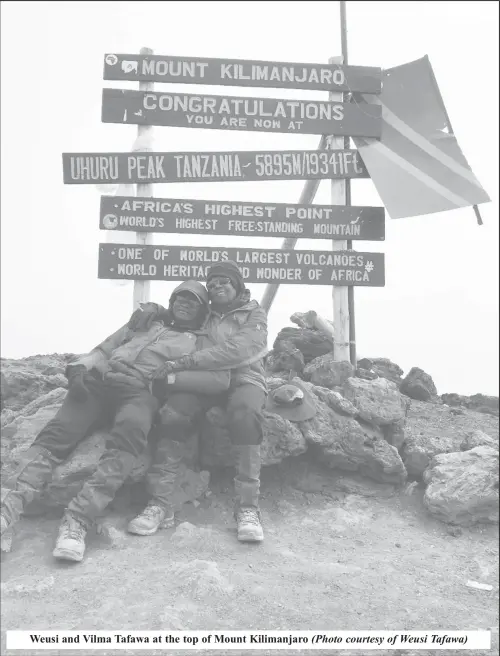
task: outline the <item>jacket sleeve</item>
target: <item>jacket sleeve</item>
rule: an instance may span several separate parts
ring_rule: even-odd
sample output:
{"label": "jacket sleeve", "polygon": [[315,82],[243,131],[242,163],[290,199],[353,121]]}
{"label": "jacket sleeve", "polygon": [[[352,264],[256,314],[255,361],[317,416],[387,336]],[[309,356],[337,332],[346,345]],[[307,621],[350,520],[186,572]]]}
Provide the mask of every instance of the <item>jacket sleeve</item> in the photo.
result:
{"label": "jacket sleeve", "polygon": [[175,382],[165,387],[169,391],[176,391],[189,392],[213,395],[225,392],[229,389],[230,377],[230,372],[220,371],[180,371],[175,373]]}
{"label": "jacket sleeve", "polygon": [[84,365],[87,369],[89,371],[98,364],[109,359],[113,351],[127,341],[133,332],[129,330],[127,324],[126,324],[107,338],[87,354],[75,361],[70,363],[71,366],[80,365]]}
{"label": "jacket sleeve", "polygon": [[249,365],[262,359],[267,354],[267,315],[262,308],[258,307],[251,311],[241,329],[229,337],[221,344],[197,351],[188,357],[188,369],[217,370],[227,370]]}

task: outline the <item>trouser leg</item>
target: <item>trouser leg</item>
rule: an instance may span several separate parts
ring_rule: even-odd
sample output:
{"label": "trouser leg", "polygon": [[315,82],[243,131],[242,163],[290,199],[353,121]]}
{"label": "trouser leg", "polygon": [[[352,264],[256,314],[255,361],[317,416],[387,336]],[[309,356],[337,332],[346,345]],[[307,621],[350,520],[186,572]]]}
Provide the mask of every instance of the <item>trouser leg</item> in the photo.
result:
{"label": "trouser leg", "polygon": [[191,435],[200,417],[210,405],[209,399],[200,395],[176,393],[170,396],[160,411],[161,423],[159,429],[160,433],[154,456],[152,465],[147,475],[147,485],[148,491],[151,495],[151,502],[167,511],[172,511],[172,499],[175,488],[175,484],[184,453],[184,443]]}
{"label": "trouser leg", "polygon": [[259,504],[261,457],[260,456],[260,446],[263,436],[262,424],[263,420],[262,411],[265,401],[265,392],[260,388],[251,384],[246,384],[238,387],[230,392],[227,406],[228,426],[231,438],[236,454],[235,499],[236,508],[243,507],[249,507],[258,508]]}
{"label": "trouser leg", "polygon": [[117,394],[117,411],[113,427],[107,440],[105,450],[99,461],[96,471],[86,482],[76,497],[69,504],[66,512],[88,528],[113,499],[116,493],[130,474],[138,458],[147,447],[147,436],[152,426],[154,417],[158,407],[157,399],[146,391],[120,390]]}
{"label": "trouser leg", "polygon": [[21,461],[16,470],[11,476],[2,481],[1,498],[2,530],[10,527],[19,519],[28,504],[40,497],[46,485],[51,481],[54,468],[69,456],[79,441],[85,437],[89,430],[102,416],[104,400],[102,385],[98,382],[90,382],[88,386],[89,394],[85,401],[79,403],[67,395],[62,406],[56,415],[39,433],[30,447],[22,455]]}

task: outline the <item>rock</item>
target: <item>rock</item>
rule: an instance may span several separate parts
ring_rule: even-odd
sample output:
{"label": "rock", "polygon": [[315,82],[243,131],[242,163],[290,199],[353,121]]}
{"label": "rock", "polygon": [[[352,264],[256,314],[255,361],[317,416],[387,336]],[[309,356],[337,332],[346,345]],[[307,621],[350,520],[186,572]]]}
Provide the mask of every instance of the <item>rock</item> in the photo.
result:
{"label": "rock", "polygon": [[402,382],[400,387],[400,391],[411,398],[422,401],[431,401],[437,397],[437,390],[431,377],[421,369],[417,367],[413,367]]}
{"label": "rock", "polygon": [[311,445],[313,454],[322,463],[332,468],[336,468],[346,471],[358,472],[382,483],[403,484],[407,476],[406,470],[396,448],[388,444],[379,430],[359,423],[352,418],[339,415],[323,404],[318,404],[316,417],[298,424],[305,438]]}
{"label": "rock", "polygon": [[453,407],[462,407],[467,409],[485,414],[490,414],[494,416],[499,416],[499,397],[488,396],[481,394],[476,394],[469,397],[453,393],[442,394],[440,398],[446,404]]}
{"label": "rock", "polygon": [[[298,312],[294,313],[290,318],[291,321],[300,327],[314,330],[318,330],[316,326],[315,320],[317,315],[314,311],[309,311],[305,313]],[[327,322],[333,327],[333,323],[330,321]]]}
{"label": "rock", "polygon": [[378,374],[372,371],[358,367],[355,371],[355,376],[362,379],[369,380],[373,380],[379,377]]}
{"label": "rock", "polygon": [[21,453],[27,449],[32,443],[37,435],[47,422],[53,418],[61,406],[63,402],[41,407],[33,414],[26,417],[22,414],[16,417],[12,422],[2,429],[1,455],[2,465],[2,476],[9,476],[20,461]]}
{"label": "rock", "polygon": [[300,375],[305,367],[304,357],[301,351],[294,346],[293,343],[286,341],[282,341],[277,344],[277,348],[268,357],[266,363],[266,370],[270,372],[287,371],[293,371]]}
{"label": "rock", "polygon": [[499,443],[485,433],[479,430],[475,430],[468,434],[464,439],[460,446],[460,451],[466,451],[474,448],[478,446],[488,446],[497,450],[499,450]]}
{"label": "rock", "polygon": [[372,381],[367,381],[357,378],[348,378],[342,388],[343,396],[357,408],[361,419],[376,426],[383,426],[397,423],[405,418],[410,402],[399,392],[396,385],[383,377]]}
{"label": "rock", "polygon": [[0,380],[1,384],[0,391],[0,409],[3,409],[5,401],[10,398],[13,394],[11,387],[10,387],[4,374],[1,371],[0,376]]}
{"label": "rock", "polygon": [[[297,425],[271,413],[265,412],[264,435],[261,447],[261,457],[263,466],[278,464],[287,457],[301,455],[307,451],[307,443]],[[226,426],[227,422],[225,411],[217,407],[211,409],[207,414],[207,422],[203,425],[201,442],[202,446],[202,462],[204,466],[212,467],[217,466],[233,466],[235,462],[235,456]]]}
{"label": "rock", "polygon": [[460,435],[454,437],[429,433],[423,434],[417,434],[410,433],[406,435],[404,443],[401,450],[401,456],[408,472],[411,476],[421,477],[423,473],[434,457],[440,454],[449,453],[459,451],[460,445]]}
{"label": "rock", "polygon": [[273,345],[273,351],[279,351],[279,343],[283,341],[291,342],[297,348],[302,352],[306,364],[315,358],[332,352],[333,348],[333,343],[331,339],[316,330],[305,328],[286,327],[279,332]]}
{"label": "rock", "polygon": [[452,407],[456,407],[461,406],[465,407],[469,397],[464,396],[454,393],[444,393],[440,397],[444,404]]}
{"label": "rock", "polygon": [[442,454],[434,457],[424,475],[424,481],[428,486],[424,495],[424,503],[428,510],[441,521],[455,525],[466,526],[482,522],[499,523],[499,451],[487,446],[479,446],[467,451]]}
{"label": "rock", "polygon": [[481,394],[476,394],[469,397],[468,408],[475,411],[480,412],[487,414],[491,414],[495,416],[499,416],[499,397],[489,396]]}
{"label": "rock", "polygon": [[330,388],[340,386],[349,378],[354,374],[354,368],[349,361],[335,361],[332,352],[313,359],[304,369],[304,377],[315,385]]}
{"label": "rock", "polygon": [[19,410],[38,397],[59,387],[67,388],[67,381],[64,374],[67,363],[77,357],[73,354],[50,354],[48,355],[37,355],[18,360],[2,359],[2,373],[8,386],[8,393],[4,400],[2,407],[14,410]]}
{"label": "rock", "polygon": [[[398,389],[402,381],[403,370],[396,364],[386,358],[365,358],[357,362],[361,368],[367,368],[377,374],[381,377],[395,383]],[[365,361],[370,362],[372,366],[368,367],[363,366]]]}
{"label": "rock", "polygon": [[402,447],[405,441],[406,437],[405,432],[406,418],[402,419],[389,425],[382,426],[383,434],[388,443],[395,447],[399,451]]}
{"label": "rock", "polygon": [[333,410],[341,414],[353,417],[356,417],[359,413],[356,407],[349,401],[343,398],[339,392],[319,386],[314,386],[312,389],[313,393],[324,403]]}

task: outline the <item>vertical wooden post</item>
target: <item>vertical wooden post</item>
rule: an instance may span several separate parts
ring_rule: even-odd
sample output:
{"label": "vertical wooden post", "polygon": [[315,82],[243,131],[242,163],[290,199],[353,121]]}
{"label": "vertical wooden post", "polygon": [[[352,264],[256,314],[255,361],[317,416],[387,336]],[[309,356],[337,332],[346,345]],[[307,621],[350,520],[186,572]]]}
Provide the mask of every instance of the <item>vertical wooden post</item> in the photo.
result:
{"label": "vertical wooden post", "polygon": [[[349,342],[349,320],[348,297],[348,287],[333,286],[332,290],[333,306],[334,338],[333,353],[335,361],[350,361]],[[331,180],[331,205],[345,205],[346,201],[346,180]],[[340,150],[344,149],[344,137],[339,137],[331,136],[329,145],[331,149]],[[338,251],[347,250],[347,241],[343,241],[332,240],[332,251]],[[333,92],[329,92],[329,101],[342,101],[343,97],[343,93]],[[343,64],[343,56],[329,58],[329,64]]]}
{"label": "vertical wooden post", "polygon": [[[137,138],[133,147],[133,152],[150,152],[153,150],[152,145],[153,127],[146,125],[139,125],[137,131]],[[140,303],[149,302],[150,294],[150,280],[135,280],[133,291],[133,310],[137,309]],[[153,197],[153,185],[149,183],[145,184],[137,184],[136,195],[142,197]],[[144,232],[136,232],[136,243],[140,245],[152,244],[152,233]],[[154,87],[154,82],[139,82],[139,90],[144,91],[153,91]],[[153,54],[153,50],[145,47],[140,50],[140,55],[149,55]]]}
{"label": "vertical wooden post", "polygon": [[[356,337],[355,322],[355,313],[354,286],[348,286],[349,335],[349,341],[350,359],[351,363],[355,368],[357,365]],[[344,66],[348,65],[347,28],[346,5],[345,0],[340,0],[341,45],[343,61]],[[351,182],[349,178],[346,181],[346,198],[345,202],[346,206],[351,206]],[[350,136],[344,137],[344,149],[350,148]],[[350,94],[343,94],[344,102],[350,102],[351,98]],[[352,240],[347,240],[347,249],[352,251]]]}

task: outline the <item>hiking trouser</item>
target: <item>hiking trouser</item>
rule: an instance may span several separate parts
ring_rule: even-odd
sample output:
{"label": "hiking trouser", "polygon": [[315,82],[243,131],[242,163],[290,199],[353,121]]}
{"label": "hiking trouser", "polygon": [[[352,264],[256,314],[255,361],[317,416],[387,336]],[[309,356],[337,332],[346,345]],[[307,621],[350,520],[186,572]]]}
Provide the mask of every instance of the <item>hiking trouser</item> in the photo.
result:
{"label": "hiking trouser", "polygon": [[210,406],[214,405],[214,397],[179,392],[168,397],[165,404],[160,411],[161,425],[157,434],[158,439],[153,454],[153,461],[146,477],[147,489],[151,496],[152,502],[161,507],[168,512],[173,510],[172,501],[177,476],[184,453],[184,444],[191,435],[199,420]]}
{"label": "hiking trouser", "polygon": [[[211,407],[217,405],[225,406],[230,436],[236,452],[236,466],[235,489],[237,506],[249,506],[258,507],[260,483],[260,445],[263,436],[262,425],[263,420],[262,411],[265,401],[265,391],[251,383],[236,387],[223,395],[211,397],[191,394],[173,394],[168,398],[167,406],[176,412],[161,412],[167,421],[166,425],[162,425],[153,464],[147,476],[147,485],[154,502],[165,508],[170,508],[177,475],[182,459],[182,442],[188,435],[191,429],[202,414]],[[176,416],[178,420],[168,422],[168,418]]]}
{"label": "hiking trouser", "polygon": [[115,388],[88,374],[84,380],[89,394],[84,401],[76,401],[69,393],[65,398],[62,406],[55,416],[40,432],[29,449],[22,455],[22,460],[15,473],[2,484],[2,510],[7,512],[11,523],[18,520],[27,504],[40,496],[46,484],[51,481],[53,469],[70,455],[76,446],[89,432],[95,424],[115,415],[114,424],[95,473],[70,505],[69,509],[82,521],[93,519],[97,512],[106,507],[133,467],[136,458],[146,447],[148,434],[158,405],[156,399],[149,392],[123,386]]}

